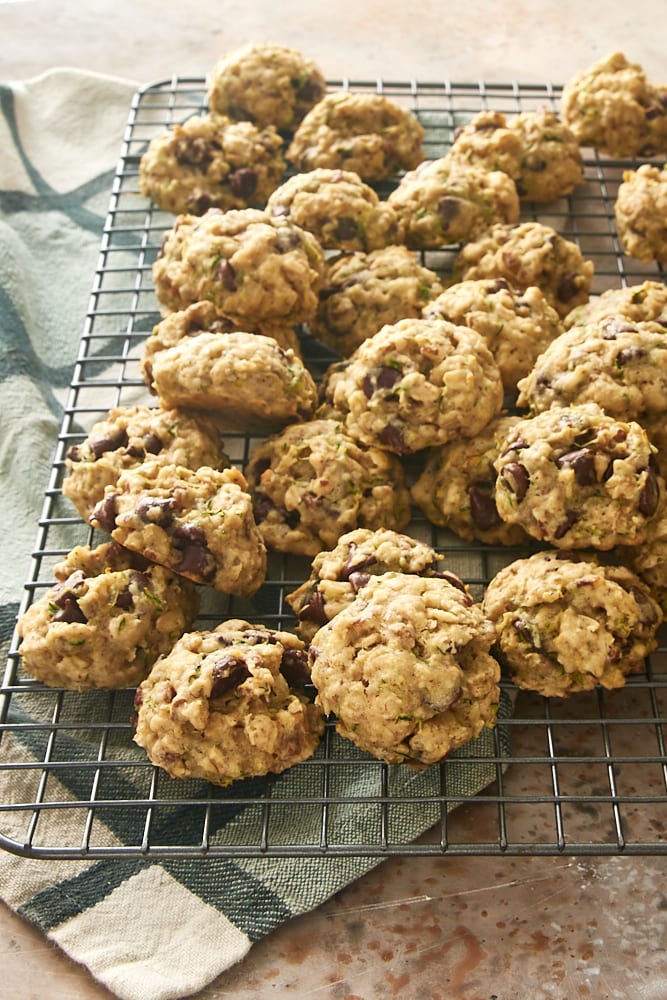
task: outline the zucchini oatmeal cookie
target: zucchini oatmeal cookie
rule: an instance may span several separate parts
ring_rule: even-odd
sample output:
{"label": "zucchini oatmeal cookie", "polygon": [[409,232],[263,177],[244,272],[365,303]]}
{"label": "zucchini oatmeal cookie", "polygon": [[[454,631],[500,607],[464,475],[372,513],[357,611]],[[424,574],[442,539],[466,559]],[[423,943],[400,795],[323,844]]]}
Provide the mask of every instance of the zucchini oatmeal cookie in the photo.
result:
{"label": "zucchini oatmeal cookie", "polygon": [[115,484],[121,473],[147,460],[196,468],[202,465],[223,468],[229,465],[229,458],[224,452],[219,430],[208,417],[160,407],[112,407],[105,418],[95,423],[83,441],[68,447],[65,459],[65,476],[62,486],[63,494],[71,501],[82,518],[87,522],[95,506],[103,498],[106,486]]}
{"label": "zucchini oatmeal cookie", "polygon": [[116,484],[106,489],[104,498],[96,507],[91,518],[92,525],[110,534],[120,544],[193,581],[239,597],[251,597],[264,581],[266,570],[266,549],[253,518],[252,503],[245,478],[235,467],[220,471],[203,466],[195,471],[177,465],[161,466],[153,462],[146,463],[121,475]]}
{"label": "zucchini oatmeal cookie", "polygon": [[357,173],[366,182],[379,182],[401,171],[413,169],[423,160],[424,129],[414,113],[381,94],[336,92],[325,95],[308,113],[297,128],[286,153],[287,159],[300,171],[304,172],[319,168],[338,168]]}
{"label": "zucchini oatmeal cookie", "polygon": [[667,166],[661,169],[654,165],[642,164],[635,170],[623,171],[623,180],[619,187],[614,207],[617,233],[625,253],[643,262],[649,263],[655,261],[661,264],[667,264]]}
{"label": "zucchini oatmeal cookie", "polygon": [[280,183],[286,168],[283,152],[283,140],[271,125],[259,130],[252,122],[234,122],[222,116],[205,114],[194,116],[153,138],[141,158],[139,166],[139,185],[141,194],[164,211],[177,214],[191,213],[199,216],[212,207],[228,210],[263,206],[272,190]]}
{"label": "zucchini oatmeal cookie", "polygon": [[482,110],[466,125],[457,130],[454,142],[446,157],[450,162],[477,166],[489,170],[500,170],[510,176],[515,182],[519,198],[542,203],[552,201],[569,193],[583,181],[583,164],[579,145],[572,131],[549,109],[541,108],[534,111],[525,111],[508,118],[500,111]]}
{"label": "zucchini oatmeal cookie", "polygon": [[397,458],[378,448],[362,448],[345,431],[340,423],[332,419],[317,419],[290,426],[255,447],[251,453],[245,471],[252,495],[255,519],[266,545],[273,550],[311,556],[336,545],[341,535],[358,527],[400,530],[406,527],[410,518],[410,500],[401,464]]}
{"label": "zucchini oatmeal cookie", "polygon": [[321,389],[323,406],[340,415],[349,434],[364,444],[382,448],[399,455],[406,455],[448,441],[459,435],[473,436],[502,408],[503,394],[500,372],[482,337],[473,330],[443,320],[403,319],[395,324],[386,326],[361,344],[348,360],[333,366],[326,374]]}
{"label": "zucchini oatmeal cookie", "polygon": [[637,546],[617,547],[616,554],[621,562],[635,572],[649,588],[653,597],[657,600],[665,614],[667,614],[667,508],[663,502],[657,514],[649,523],[644,541]]}
{"label": "zucchini oatmeal cookie", "polygon": [[625,567],[600,565],[594,556],[578,557],[570,553],[546,551],[515,561],[498,573],[489,584],[483,602],[484,613],[493,621],[497,631],[496,654],[511,678],[519,687],[537,692],[547,697],[565,697],[600,686],[609,689],[622,688],[627,675],[641,670],[646,656],[657,646],[656,632],[662,620],[662,612],[648,589],[635,574]]}
{"label": "zucchini oatmeal cookie", "polygon": [[610,415],[623,420],[635,420],[646,426],[667,414],[667,328],[658,322],[633,322],[621,316],[611,316],[601,320],[574,326],[554,340],[537,360],[531,372],[519,382],[518,406],[529,408],[534,413],[571,404],[595,402]]}
{"label": "zucchini oatmeal cookie", "polygon": [[[142,376],[147,387],[151,392],[155,393],[153,382],[153,362],[158,352],[175,347],[188,338],[194,337],[201,333],[230,333],[239,330],[238,325],[218,313],[213,303],[205,300],[192,304],[183,310],[168,313],[155,325],[144,343],[141,365]],[[252,328],[240,332],[265,335],[274,339],[280,347],[301,356],[301,350],[298,337],[294,327],[286,324],[266,322],[262,324],[252,323]]]}
{"label": "zucchini oatmeal cookie", "polygon": [[519,201],[514,181],[502,171],[490,171],[481,167],[453,162],[447,156],[432,160],[424,161],[416,169],[405,174],[386,200],[396,213],[403,233],[403,241],[411,249],[430,249],[475,239],[496,223],[515,223],[519,217]]}
{"label": "zucchini oatmeal cookie", "polygon": [[509,430],[494,466],[497,473],[495,497],[498,512],[503,520],[521,526],[532,537],[558,548],[609,550],[620,544],[633,545],[641,543],[664,495],[664,484],[654,469],[654,450],[644,429],[634,422],[624,422],[609,416],[594,402],[547,410],[533,417],[520,420]]}
{"label": "zucchini oatmeal cookie", "polygon": [[293,129],[304,116],[326,93],[326,82],[320,68],[296,49],[274,43],[256,43],[245,45],[224,54],[214,66],[208,76],[207,93],[209,109],[237,120],[249,120],[261,126],[273,125],[280,131]]}
{"label": "zucchini oatmeal cookie", "polygon": [[116,689],[135,685],[145,678],[157,657],[168,652],[176,641],[194,621],[199,605],[195,585],[159,566],[150,564],[114,542],[105,542],[92,549],[88,546],[75,547],[54,569],[55,584],[20,617],[18,624],[19,650],[25,671],[47,685],[76,690],[95,688]]}
{"label": "zucchini oatmeal cookie", "polygon": [[537,286],[531,286],[521,291],[513,288],[505,278],[494,278],[463,281],[453,284],[423,308],[422,315],[428,319],[441,318],[457,325],[469,327],[483,337],[498,366],[505,391],[514,394],[519,379],[528,374],[540,353],[563,331],[560,317]]}
{"label": "zucchini oatmeal cookie", "polygon": [[296,617],[296,632],[305,642],[310,642],[318,629],[351,603],[360,589],[370,578],[388,572],[398,572],[413,575],[444,578],[453,585],[465,589],[464,585],[454,573],[438,568],[443,558],[430,546],[407,535],[384,528],[374,530],[359,528],[342,535],[333,549],[321,552],[313,559],[309,578],[285,598]]}
{"label": "zucchini oatmeal cookie", "polygon": [[348,357],[358,346],[384,326],[408,317],[419,317],[425,304],[440,294],[442,287],[438,274],[420,264],[415,255],[404,246],[394,245],[366,253],[359,252],[342,254],[327,262],[316,315],[309,323],[309,328],[314,337],[342,357]]}
{"label": "zucchini oatmeal cookie", "polygon": [[529,539],[521,525],[507,523],[500,518],[495,502],[496,474],[494,465],[506,436],[519,420],[518,416],[497,416],[473,437],[456,439],[428,451],[423,468],[411,488],[412,499],[432,524],[447,528],[468,541],[477,540],[496,545],[524,545]]}
{"label": "zucchini oatmeal cookie", "polygon": [[312,756],[325,728],[321,710],[307,699],[302,690],[307,668],[303,643],[294,635],[231,618],[212,630],[190,632],[176,643],[170,653],[157,661],[150,674],[135,693],[135,742],[145,750],[150,760],[176,779],[198,778],[223,787],[244,778],[280,772]]}
{"label": "zucchini oatmeal cookie", "polygon": [[376,191],[367,184],[355,173],[348,170],[320,168],[308,172],[295,174],[278,187],[269,197],[266,208],[273,217],[286,220],[315,236],[323,248],[350,251],[370,251],[402,242],[402,232],[395,209],[385,201],[381,201]]}
{"label": "zucchini oatmeal cookie", "polygon": [[313,416],[318,400],[318,391],[312,376],[299,357],[291,350],[285,350],[272,338],[245,332],[223,333],[203,333],[184,339],[174,346],[158,353],[152,363],[153,386],[163,406],[173,406],[204,411],[222,427],[252,433],[266,432],[291,422],[309,419]]}
{"label": "zucchini oatmeal cookie", "polygon": [[564,318],[564,328],[568,329],[573,326],[586,324],[617,316],[623,316],[631,322],[658,322],[667,330],[667,285],[659,281],[647,280],[642,283],[619,288],[611,288],[590,299],[588,303],[575,308]]}
{"label": "zucchini oatmeal cookie", "polygon": [[311,234],[287,220],[256,209],[222,211],[210,208],[203,216],[180,215],[166,235],[152,270],[157,298],[165,310],[178,311],[202,300],[210,300],[220,314],[241,325],[274,322],[290,325],[307,320],[315,314],[324,261],[322,250],[317,240]]}
{"label": "zucchini oatmeal cookie", "polygon": [[512,225],[495,225],[475,242],[470,242],[459,251],[453,263],[453,277],[455,281],[503,278],[518,290],[525,290],[530,286],[538,286],[561,318],[577,306],[588,301],[594,269],[592,261],[585,259],[577,245],[542,223],[528,221]]}
{"label": "zucchini oatmeal cookie", "polygon": [[316,701],[326,713],[335,714],[337,733],[377,758],[393,764],[405,764],[417,768],[428,767],[495,724],[499,698],[500,667],[489,651],[496,635],[492,624],[466,592],[445,580],[391,572],[371,577],[354,600],[318,631],[309,649],[312,680],[318,692]]}
{"label": "zucchini oatmeal cookie", "polygon": [[667,88],[651,83],[640,65],[629,61],[622,52],[613,52],[573,76],[563,88],[560,104],[561,117],[571,129],[582,146],[590,146],[616,157],[629,157],[667,152]]}

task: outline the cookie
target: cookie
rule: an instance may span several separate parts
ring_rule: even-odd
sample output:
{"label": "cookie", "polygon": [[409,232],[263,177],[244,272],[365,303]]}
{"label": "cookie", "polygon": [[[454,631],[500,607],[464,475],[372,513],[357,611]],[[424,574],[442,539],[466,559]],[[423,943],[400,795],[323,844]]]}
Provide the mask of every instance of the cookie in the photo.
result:
{"label": "cookie", "polygon": [[19,650],[23,666],[30,675],[49,686],[78,690],[95,688],[118,689],[137,684],[146,677],[154,661],[169,650],[195,619],[199,604],[194,585],[159,566],[150,564],[113,542],[105,542],[92,549],[88,546],[75,547],[54,569],[55,582],[18,620]]}
{"label": "cookie", "polygon": [[508,127],[507,119],[503,112],[483,108],[469,122],[455,129],[454,140],[446,156],[449,163],[470,166],[480,167],[488,171],[501,171],[516,180],[520,175],[522,150],[520,137]]}
{"label": "cookie", "polygon": [[358,252],[338,255],[327,262],[316,315],[309,323],[309,328],[314,337],[342,357],[348,357],[363,342],[385,325],[394,323],[404,318],[419,317],[424,306],[442,292],[440,280],[436,273],[420,264],[415,255],[404,246],[394,245],[366,253]]}
{"label": "cookie", "polygon": [[451,285],[423,308],[422,315],[427,319],[440,318],[460,326],[467,326],[483,337],[498,366],[505,391],[513,394],[520,378],[528,374],[539,355],[563,330],[559,316],[538,287],[532,286],[520,291],[511,287],[508,281],[502,278],[461,281]]}
{"label": "cookie", "polygon": [[312,680],[318,692],[316,701],[326,713],[335,714],[337,733],[380,760],[420,768],[430,766],[495,723],[499,697],[499,665],[489,652],[495,633],[491,624],[468,594],[444,580],[391,572],[371,577],[352,602],[319,630],[309,649]]}
{"label": "cookie", "polygon": [[249,433],[268,432],[291,422],[309,419],[313,416],[318,400],[318,391],[312,376],[299,357],[291,350],[283,350],[273,338],[245,332],[223,333],[203,333],[191,337],[186,337],[173,347],[160,351],[152,362],[153,387],[163,405],[205,411],[223,427]]}
{"label": "cookie", "polygon": [[564,86],[560,101],[560,111],[564,122],[571,129],[580,145],[592,147],[615,157],[647,156],[667,150],[667,104],[664,88],[651,83],[640,65],[627,59],[623,53],[617,51],[606,56],[573,76]]}
{"label": "cookie", "polygon": [[324,729],[322,711],[306,699],[299,681],[306,660],[302,642],[294,635],[232,618],[211,630],[190,632],[177,642],[169,654],[159,659],[136,693],[134,741],[145,750],[150,761],[176,779],[202,779],[220,787],[241,779],[281,772],[313,755]]}
{"label": "cookie", "polygon": [[522,419],[511,428],[502,445],[500,455],[494,464],[497,474],[495,497],[498,512],[503,520],[521,526],[531,536],[556,548],[609,550],[620,544],[639,544],[645,536],[649,520],[656,515],[665,486],[653,467],[653,450],[646,433],[638,423],[621,421],[609,416],[593,402],[548,410],[533,417]]}
{"label": "cookie", "polygon": [[381,448],[398,455],[407,455],[451,440],[459,435],[472,436],[484,427],[502,406],[503,394],[499,370],[482,337],[471,329],[441,320],[405,319],[383,328],[361,344],[349,359],[326,373],[321,389],[323,402],[341,415],[348,433],[365,445]]}
{"label": "cookie", "polygon": [[336,92],[325,95],[307,114],[297,128],[286,153],[287,158],[301,173],[319,168],[340,169],[355,172],[366,182],[379,182],[401,171],[413,169],[423,160],[423,142],[425,131],[415,114],[384,95],[373,93]]}
{"label": "cookie", "polygon": [[534,111],[525,111],[511,117],[508,122],[509,130],[517,137],[521,150],[518,176],[515,180],[520,199],[540,203],[547,203],[568,195],[579,185],[584,182],[583,161],[579,144],[573,131],[551,109],[541,108]]}
{"label": "cookie", "polygon": [[502,171],[490,171],[478,166],[458,164],[445,157],[424,161],[416,169],[405,174],[388,197],[388,204],[395,210],[404,234],[403,240],[410,249],[435,249],[442,246],[474,240],[496,223],[512,223],[519,219],[519,201],[514,181]]}
{"label": "cookie", "polygon": [[209,109],[237,120],[248,120],[260,126],[274,125],[279,131],[293,129],[304,116],[326,94],[326,81],[319,67],[296,49],[273,43],[255,43],[245,45],[224,54],[208,74],[207,97]]}
{"label": "cookie", "polygon": [[516,416],[500,416],[494,418],[472,438],[457,438],[428,452],[424,465],[411,488],[412,499],[429,521],[438,526],[447,528],[467,541],[479,541],[496,545],[519,545],[528,542],[528,537],[520,525],[507,523],[500,518],[495,501],[496,474],[494,465],[505,437],[520,418]]}
{"label": "cookie", "polygon": [[307,320],[315,313],[324,260],[321,247],[312,235],[287,220],[256,209],[222,211],[210,208],[203,216],[180,215],[167,233],[152,269],[157,299],[166,310],[177,311],[202,300],[212,301],[218,313],[241,325],[274,322],[290,325]]}
{"label": "cookie", "polygon": [[518,405],[537,413],[556,406],[590,402],[596,403],[610,415],[622,420],[635,420],[643,424],[667,414],[667,330],[662,324],[653,322],[633,322],[621,316],[611,316],[603,319],[571,327],[552,342],[537,360],[531,372],[519,382]]}
{"label": "cookie", "polygon": [[663,612],[667,615],[667,510],[663,503],[656,516],[649,521],[644,541],[637,545],[617,548],[616,554],[623,564],[639,576],[643,582],[650,590],[652,596],[660,605]]}
{"label": "cookie", "polygon": [[225,210],[263,206],[272,190],[280,183],[286,168],[282,139],[273,126],[258,128],[250,122],[234,122],[224,116],[203,114],[194,116],[151,139],[139,162],[139,185],[141,194],[163,210],[177,215],[188,213],[200,215],[212,206]]}
{"label": "cookie", "polygon": [[594,266],[592,261],[585,259],[576,243],[566,239],[549,226],[536,222],[527,221],[512,225],[494,225],[486,234],[462,247],[453,263],[453,277],[455,281],[503,278],[520,291],[536,284],[561,318],[577,306],[588,301]]}
{"label": "cookie", "polygon": [[314,235],[323,248],[349,251],[371,251],[388,245],[402,242],[402,231],[394,208],[385,201],[381,201],[376,191],[363,181],[358,174],[348,170],[320,168],[308,172],[295,174],[289,178],[272,193],[267,203],[267,210],[273,217],[286,220]]}
{"label": "cookie", "polygon": [[252,504],[245,478],[236,468],[228,468],[220,471],[204,466],[194,470],[179,466],[146,462],[120,476],[116,484],[106,488],[104,499],[98,503],[91,517],[94,526],[110,534],[120,544],[193,581],[239,597],[251,597],[264,581],[266,570],[266,549],[253,519]]}
{"label": "cookie", "polygon": [[591,298],[587,303],[577,307],[567,314],[563,321],[565,329],[578,325],[582,325],[616,316],[623,316],[633,323],[652,321],[660,323],[667,329],[667,285],[659,281],[647,280],[641,283],[618,288],[610,288]]}
{"label": "cookie", "polygon": [[667,264],[667,167],[660,168],[649,164],[642,164],[635,170],[623,171],[623,180],[618,189],[614,210],[617,233],[625,253],[643,262]]}
{"label": "cookie", "polygon": [[255,519],[266,545],[277,551],[313,556],[322,550],[334,547],[341,535],[358,527],[374,529],[384,527],[401,531],[410,520],[410,502],[402,467],[397,458],[378,448],[362,448],[345,431],[341,424],[331,419],[315,419],[301,424],[293,424],[259,444],[252,450],[245,471],[252,495]]}
{"label": "cookie", "polygon": [[177,464],[195,468],[201,465],[223,468],[229,465],[229,459],[224,452],[219,430],[208,417],[160,407],[135,406],[112,408],[104,419],[96,422],[82,442],[71,445],[65,454],[65,477],[62,484],[62,492],[72,503],[82,518],[87,522],[94,507],[103,498],[106,486],[115,484],[121,473],[138,465],[146,460],[157,461],[163,464]]}
{"label": "cookie", "polygon": [[515,561],[500,571],[489,583],[483,601],[483,609],[497,629],[497,643],[494,650],[512,680],[520,687],[548,697],[565,697],[600,686],[607,689],[621,688],[628,675],[642,670],[646,656],[656,647],[656,631],[662,620],[662,612],[646,586],[626,567],[600,565],[594,557],[577,558],[570,553],[546,551]]}
{"label": "cookie", "polygon": [[333,549],[321,552],[313,559],[309,578],[285,598],[296,617],[296,632],[305,642],[310,642],[318,629],[351,603],[360,589],[370,578],[388,572],[398,572],[413,575],[444,578],[453,585],[465,590],[464,583],[454,574],[439,567],[443,558],[432,547],[405,534],[384,528],[374,530],[358,528],[341,536]]}

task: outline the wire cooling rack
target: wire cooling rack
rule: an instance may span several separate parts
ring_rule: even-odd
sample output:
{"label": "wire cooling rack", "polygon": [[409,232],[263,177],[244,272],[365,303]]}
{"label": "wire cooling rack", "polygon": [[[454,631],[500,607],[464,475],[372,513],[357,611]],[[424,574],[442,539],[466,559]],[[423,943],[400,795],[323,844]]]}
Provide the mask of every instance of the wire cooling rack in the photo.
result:
{"label": "wire cooling rack", "polygon": [[[197,782],[177,782],[153,767],[131,740],[132,691],[77,693],[45,687],[23,673],[14,638],[0,695],[2,742],[0,753],[0,845],[17,854],[42,858],[262,856],[316,857],[467,854],[667,854],[667,676],[663,646],[620,692],[593,691],[566,700],[548,699],[502,686],[515,711],[497,727],[484,754],[430,768],[425,781],[395,782],[395,770],[339,740],[329,722],[318,754],[281,776],[242,782],[223,790]],[[38,529],[37,543],[19,614],[53,583],[53,566],[75,545],[102,541],[76,517],[61,492],[65,451],[113,406],[148,402],[139,370],[143,341],[158,317],[150,269],[172,217],[156,210],[138,194],[138,163],[150,138],[205,107],[205,81],[179,76],[139,90],[133,101],[111,194],[87,316]],[[544,222],[576,242],[595,265],[593,292],[650,279],[665,280],[660,270],[623,256],[614,226],[613,205],[623,170],[638,164],[601,157],[585,149],[585,185],[547,207],[524,205],[523,218]],[[545,106],[557,110],[561,88],[549,84],[417,83],[336,80],[329,88],[381,92],[414,111],[426,128],[425,157],[444,155],[458,126],[486,107],[509,114]],[[293,619],[284,597],[308,576],[310,566],[304,559],[270,554],[268,580],[251,603],[207,593],[199,624],[205,628],[227,617],[247,617],[277,627],[292,629]],[[488,580],[520,551],[466,544],[415,514],[409,531],[438,548],[479,599]],[[451,780],[454,767],[483,768],[485,790],[462,799]],[[242,468],[255,441],[241,434],[225,434],[225,448],[235,464]],[[401,834],[404,816],[422,811],[429,832],[407,843]],[[304,334],[304,354],[317,375],[333,358]],[[446,274],[457,247],[426,253],[424,263]],[[362,794],[350,790],[349,769],[362,766],[367,776]],[[289,817],[297,811],[308,818],[297,841],[290,834]],[[355,815],[363,817],[363,837],[355,837],[353,821]]]}

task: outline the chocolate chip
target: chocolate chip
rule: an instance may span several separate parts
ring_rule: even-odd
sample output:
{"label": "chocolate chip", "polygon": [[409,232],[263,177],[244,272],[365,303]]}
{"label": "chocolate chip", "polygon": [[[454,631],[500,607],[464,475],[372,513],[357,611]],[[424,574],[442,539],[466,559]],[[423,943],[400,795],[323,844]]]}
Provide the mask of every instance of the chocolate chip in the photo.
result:
{"label": "chocolate chip", "polygon": [[223,258],[219,263],[217,269],[217,274],[225,288],[231,291],[236,291],[237,289],[235,270],[232,265],[228,260]]}
{"label": "chocolate chip", "polygon": [[114,435],[110,435],[106,437],[92,438],[88,440],[88,447],[95,457],[95,459],[99,459],[104,453],[111,451],[115,451],[128,444],[128,436],[124,429],[119,431]]}
{"label": "chocolate chip", "polygon": [[230,174],[228,179],[232,192],[238,197],[247,201],[255,192],[257,185],[257,175],[255,171],[248,168],[242,167]]}
{"label": "chocolate chip", "polygon": [[513,621],[513,626],[521,639],[533,648],[538,648],[535,644],[533,631],[529,623],[521,618],[518,618]]}
{"label": "chocolate chip", "polygon": [[56,612],[52,615],[52,621],[61,622],[69,624],[74,623],[86,623],[87,619],[74,596],[71,593],[65,592],[54,598],[53,602],[60,610]]}
{"label": "chocolate chip", "polygon": [[588,449],[581,449],[561,455],[556,460],[556,464],[558,468],[572,468],[577,485],[584,486],[590,486],[596,484],[595,467],[595,457],[593,452]]}
{"label": "chocolate chip", "polygon": [[566,272],[561,276],[556,290],[556,294],[559,301],[567,303],[578,293],[580,284],[579,275],[575,272]]}
{"label": "chocolate chip", "polygon": [[131,591],[129,587],[128,587],[118,593],[113,606],[125,611],[129,611],[133,609],[134,603]]}
{"label": "chocolate chip", "polygon": [[146,453],[155,455],[160,453],[163,447],[162,441],[156,434],[149,432],[143,436],[143,442]]}
{"label": "chocolate chip", "polygon": [[97,523],[100,529],[110,534],[115,529],[115,520],[117,512],[117,494],[109,494],[95,506],[91,516],[91,520]]}
{"label": "chocolate chip", "polygon": [[401,429],[389,423],[377,434],[378,442],[389,450],[400,455],[409,454],[410,449],[405,443]]}
{"label": "chocolate chip", "polygon": [[308,669],[308,660],[306,651],[297,649],[284,650],[281,662],[280,670],[290,687],[303,687],[310,679],[310,673]]}
{"label": "chocolate chip", "polygon": [[353,590],[356,594],[361,588],[367,584],[371,577],[371,574],[359,571],[353,571],[348,578]]}
{"label": "chocolate chip", "polygon": [[182,555],[178,563],[173,567],[175,572],[204,581],[210,581],[215,575],[215,565],[208,548],[200,543],[187,544],[181,549]]}
{"label": "chocolate chip", "polygon": [[629,347],[619,351],[616,356],[615,363],[619,366],[624,366],[630,362],[642,357],[645,355],[645,351],[637,347]]}
{"label": "chocolate chip", "polygon": [[501,469],[501,476],[510,490],[516,497],[518,501],[522,501],[525,497],[530,484],[530,478],[525,466],[519,463],[509,463]]}
{"label": "chocolate chip", "polygon": [[299,80],[293,81],[293,86],[296,87],[296,93],[299,100],[306,103],[315,103],[323,96],[322,87],[316,77],[308,76],[304,81],[300,82]]}
{"label": "chocolate chip", "polygon": [[640,513],[646,517],[652,517],[655,513],[657,509],[659,498],[659,490],[657,477],[653,469],[649,468],[647,472],[645,484],[639,496],[638,507]]}
{"label": "chocolate chip", "polygon": [[497,526],[501,522],[493,496],[485,489],[473,485],[468,488],[468,495],[470,502],[470,512],[473,523],[479,530],[489,530]]}
{"label": "chocolate chip", "polygon": [[354,219],[347,217],[342,217],[337,220],[335,231],[335,238],[341,241],[357,239],[358,234],[358,226]]}
{"label": "chocolate chip", "polygon": [[347,580],[352,573],[360,571],[377,562],[376,557],[370,554],[357,554],[357,546],[353,543],[351,543],[348,556],[340,571],[338,578],[341,580]]}
{"label": "chocolate chip", "polygon": [[73,462],[80,462],[82,457],[81,452],[81,445],[71,445],[66,452],[66,458]]}
{"label": "chocolate chip", "polygon": [[195,202],[192,210],[195,215],[204,215],[212,206],[212,201],[210,196],[206,193],[199,195]]}
{"label": "chocolate chip", "polygon": [[324,625],[329,620],[325,612],[324,600],[320,591],[315,587],[308,601],[301,609],[298,614],[298,620],[309,621],[319,625]]}
{"label": "chocolate chip", "polygon": [[182,138],[175,142],[174,147],[174,155],[177,162],[185,166],[192,167],[202,172],[206,172],[210,165],[212,158],[212,150],[210,145],[206,140],[199,136],[195,137]]}
{"label": "chocolate chip", "polygon": [[570,510],[571,511],[566,511],[566,515],[564,519],[557,528],[554,534],[554,539],[560,539],[577,523],[580,517],[579,512]]}
{"label": "chocolate chip", "polygon": [[135,507],[136,513],[142,521],[164,528],[168,527],[173,521],[173,513],[175,506],[175,501],[172,497],[160,498],[148,496],[144,496],[140,498]]}
{"label": "chocolate chip", "polygon": [[438,215],[444,229],[446,229],[452,221],[460,212],[460,199],[449,196],[445,196],[440,199],[437,207]]}
{"label": "chocolate chip", "polygon": [[237,686],[251,675],[244,661],[238,657],[228,656],[221,659],[212,666],[212,685],[209,699],[219,698]]}
{"label": "chocolate chip", "polygon": [[464,583],[457,575],[450,571],[442,571],[434,574],[434,576],[444,580],[456,589],[463,593],[466,599],[465,603],[470,606],[474,603],[472,598],[468,592]]}

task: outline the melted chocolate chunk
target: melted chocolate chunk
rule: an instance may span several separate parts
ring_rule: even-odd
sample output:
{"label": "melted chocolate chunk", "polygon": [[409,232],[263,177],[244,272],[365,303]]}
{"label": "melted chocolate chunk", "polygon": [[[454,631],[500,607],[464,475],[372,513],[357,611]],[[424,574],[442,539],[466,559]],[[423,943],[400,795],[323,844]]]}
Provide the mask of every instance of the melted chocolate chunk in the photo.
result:
{"label": "melted chocolate chunk", "polygon": [[306,650],[289,649],[284,651],[281,661],[281,665],[280,669],[287,682],[290,687],[303,687],[310,679],[310,674],[308,668],[308,656]]}
{"label": "melted chocolate chunk", "polygon": [[525,466],[519,463],[508,463],[501,471],[501,476],[510,490],[516,497],[519,502],[524,499],[528,490],[530,483],[530,478]]}
{"label": "melted chocolate chunk", "polygon": [[232,192],[238,197],[246,201],[250,199],[257,187],[257,175],[255,171],[249,168],[242,167],[230,174],[228,179]]}
{"label": "melted chocolate chunk", "polygon": [[215,663],[212,669],[212,685],[210,695],[211,699],[219,698],[237,686],[250,676],[250,672],[242,659],[232,656],[222,658]]}
{"label": "melted chocolate chunk", "polygon": [[494,498],[487,489],[471,485],[468,489],[468,495],[470,502],[470,511],[473,524],[480,530],[489,530],[495,527],[501,523],[501,519],[498,513]]}
{"label": "melted chocolate chunk", "polygon": [[91,518],[94,521],[99,525],[100,529],[110,534],[115,529],[115,520],[117,512],[117,494],[109,494],[95,506]]}
{"label": "melted chocolate chunk", "polygon": [[572,468],[577,485],[584,486],[590,486],[596,484],[595,467],[595,457],[593,452],[585,448],[561,455],[556,461],[557,468]]}

